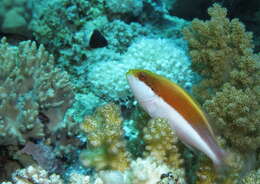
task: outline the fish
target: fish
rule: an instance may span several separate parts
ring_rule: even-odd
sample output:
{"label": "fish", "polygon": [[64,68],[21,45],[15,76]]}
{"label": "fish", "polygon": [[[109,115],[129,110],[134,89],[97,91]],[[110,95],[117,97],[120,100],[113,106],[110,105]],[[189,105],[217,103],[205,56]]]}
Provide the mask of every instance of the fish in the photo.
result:
{"label": "fish", "polygon": [[90,38],[89,44],[90,48],[100,48],[105,47],[109,44],[108,43],[107,39],[103,36],[99,30],[95,29],[92,34]]}
{"label": "fish", "polygon": [[175,83],[164,77],[148,70],[136,69],[132,69],[125,73],[131,90],[133,93],[135,98],[144,110],[153,118],[163,118],[167,119],[169,124],[183,143],[204,153],[212,160],[216,168],[221,168],[226,162],[225,158],[227,153],[218,145],[215,134],[214,133],[205,114],[200,106],[185,90]]}

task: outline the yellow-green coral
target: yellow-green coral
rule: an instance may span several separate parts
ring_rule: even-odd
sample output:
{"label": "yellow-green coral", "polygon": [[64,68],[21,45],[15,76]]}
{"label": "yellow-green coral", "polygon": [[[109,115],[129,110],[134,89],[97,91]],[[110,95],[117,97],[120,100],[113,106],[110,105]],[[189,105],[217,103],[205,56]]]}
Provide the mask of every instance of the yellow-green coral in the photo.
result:
{"label": "yellow-green coral", "polygon": [[[225,184],[237,184],[240,178],[240,174],[244,168],[245,162],[246,162],[244,157],[240,153],[235,151],[228,148],[225,148],[226,154],[225,161],[225,165],[219,168],[214,167],[214,166],[210,159],[204,155],[200,157],[199,163],[199,167],[197,171],[197,177],[196,184],[220,184],[218,183]],[[222,138],[217,136],[217,140],[221,147],[225,147],[226,143],[226,141]]]}
{"label": "yellow-green coral", "polygon": [[226,17],[227,13],[226,9],[217,4],[207,10],[212,19],[207,21],[203,21],[196,19],[192,21],[191,26],[184,29],[183,33],[189,44],[190,54],[192,58],[192,66],[204,78],[194,90],[196,95],[199,99],[208,113],[213,125],[219,130],[225,139],[238,149],[243,150],[251,149],[255,150],[260,147],[260,130],[259,121],[260,113],[259,109],[260,91],[260,59],[259,55],[253,53],[252,34],[245,31],[244,25],[237,19],[230,20]]}
{"label": "yellow-green coral", "polygon": [[260,184],[260,169],[259,169],[255,171],[252,171],[244,177],[241,184]]}
{"label": "yellow-green coral", "polygon": [[[218,183],[225,184],[237,184],[239,177],[239,172],[241,171],[241,167],[243,163],[240,156],[236,154],[231,162],[231,167],[229,168],[220,168],[220,170],[218,172],[216,169],[213,165],[211,161],[211,160],[206,157],[205,156],[201,157],[198,171],[197,172],[197,177],[196,184],[220,184]],[[224,170],[226,170],[226,173],[224,173]]]}
{"label": "yellow-green coral", "polygon": [[216,93],[216,94],[212,99],[208,100],[203,104],[205,108],[209,114],[215,125],[226,139],[233,145],[240,149],[249,150],[247,149],[254,150],[260,146],[260,132],[259,119],[260,115],[258,110],[259,106],[257,95],[250,88],[244,89],[238,89],[228,83],[224,85],[222,90]]}
{"label": "yellow-green coral", "polygon": [[144,139],[146,146],[145,148],[147,152],[145,153],[152,156],[161,161],[162,161],[175,168],[180,168],[182,164],[183,160],[180,158],[180,154],[177,146],[178,140],[178,139],[175,133],[171,128],[168,123],[166,119],[158,118],[149,121],[147,125],[143,130],[144,134]]}
{"label": "yellow-green coral", "polygon": [[120,110],[118,106],[114,104],[108,104],[98,108],[97,109],[93,116],[88,116],[85,120],[81,127],[87,134],[89,142],[89,149],[82,152],[80,156],[82,163],[86,166],[91,167],[95,167],[97,170],[104,169],[125,170],[129,164],[129,155],[126,151],[125,143],[123,139],[122,122],[123,121],[120,114]]}
{"label": "yellow-green coral", "polygon": [[[245,26],[237,19],[230,20],[226,17],[227,13],[226,9],[217,4],[215,4],[207,10],[211,18],[209,21],[203,21],[196,19],[192,20],[191,26],[185,28],[183,31],[185,39],[187,39],[189,44],[190,54],[192,58],[192,67],[206,79],[199,84],[199,92],[206,88],[217,89],[222,86],[223,83],[227,81],[232,81],[232,84],[237,86],[250,85],[254,84],[252,72],[256,72],[256,65],[257,55],[253,55],[252,32],[245,32]],[[206,93],[205,96],[207,98]]]}

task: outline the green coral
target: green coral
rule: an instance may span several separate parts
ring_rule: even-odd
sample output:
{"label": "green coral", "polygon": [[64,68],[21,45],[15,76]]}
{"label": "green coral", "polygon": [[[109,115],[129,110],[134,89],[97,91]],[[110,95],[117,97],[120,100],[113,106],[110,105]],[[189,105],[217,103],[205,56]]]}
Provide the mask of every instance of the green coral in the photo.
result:
{"label": "green coral", "polygon": [[[36,39],[42,43],[48,46],[52,50],[56,51],[67,46],[72,46],[73,37],[72,35],[83,27],[86,22],[94,19],[99,16],[103,15],[103,0],[86,1],[82,0],[71,0],[73,1],[61,0],[51,1],[47,0],[44,4],[40,1],[36,1],[32,2],[34,9],[34,15],[32,20],[30,26]],[[49,16],[43,16],[47,14]]]}
{"label": "green coral", "polygon": [[241,184],[260,184],[260,169],[254,171],[252,171],[244,177]]}
{"label": "green coral", "polygon": [[256,60],[260,58],[253,54],[252,33],[250,32],[246,32],[243,24],[237,19],[230,20],[226,17],[227,13],[226,9],[217,4],[215,4],[207,10],[211,18],[209,21],[203,21],[196,19],[194,19],[189,27],[186,27],[183,31],[185,39],[188,40],[190,53],[192,60],[192,67],[206,80],[202,80],[199,86],[201,89],[210,88],[217,91],[225,81],[231,81],[233,85],[240,86],[246,85],[244,86],[252,85],[254,79],[252,73],[256,71]]}
{"label": "green coral", "polygon": [[87,149],[81,153],[80,158],[83,165],[96,168],[98,170],[104,169],[125,170],[129,165],[129,154],[126,150],[125,142],[123,138],[122,121],[123,121],[120,114],[120,110],[118,106],[114,104],[108,104],[98,108],[93,116],[88,116],[85,120],[81,125],[82,130],[87,133],[88,138],[89,142],[89,149]]}
{"label": "green coral", "polygon": [[235,87],[228,83],[226,83],[221,90],[222,91],[217,92],[215,96],[205,102],[204,106],[212,120],[215,120],[213,122],[226,139],[233,145],[240,149],[249,150],[247,149],[254,150],[260,146],[260,132],[259,119],[256,117],[260,117],[259,110],[259,103],[257,97],[252,89],[249,88],[245,89],[239,89]]}
{"label": "green coral", "polygon": [[203,78],[194,90],[195,94],[203,105],[203,106],[210,116],[214,125],[228,142],[240,150],[255,150],[260,147],[260,130],[259,121],[260,113],[259,109],[260,89],[260,66],[259,64],[260,56],[253,53],[252,33],[246,32],[243,24],[237,19],[230,20],[226,17],[227,13],[226,9],[217,4],[213,4],[208,10],[211,19],[207,21],[202,21],[197,19],[193,20],[190,26],[184,29],[184,37],[188,40],[193,69],[197,71]]}

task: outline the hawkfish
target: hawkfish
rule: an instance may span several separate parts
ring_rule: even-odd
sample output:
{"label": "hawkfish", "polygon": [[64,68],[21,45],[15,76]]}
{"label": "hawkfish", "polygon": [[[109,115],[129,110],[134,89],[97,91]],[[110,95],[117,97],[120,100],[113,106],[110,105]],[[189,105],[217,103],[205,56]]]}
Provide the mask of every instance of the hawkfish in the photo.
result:
{"label": "hawkfish", "polygon": [[147,70],[134,69],[127,72],[127,79],[134,96],[141,106],[152,118],[166,118],[171,127],[176,133],[179,138],[184,144],[201,151],[207,155],[213,162],[216,167],[219,168],[225,164],[226,153],[218,144],[215,136],[207,118],[200,106],[185,90],[175,83],[164,77]]}

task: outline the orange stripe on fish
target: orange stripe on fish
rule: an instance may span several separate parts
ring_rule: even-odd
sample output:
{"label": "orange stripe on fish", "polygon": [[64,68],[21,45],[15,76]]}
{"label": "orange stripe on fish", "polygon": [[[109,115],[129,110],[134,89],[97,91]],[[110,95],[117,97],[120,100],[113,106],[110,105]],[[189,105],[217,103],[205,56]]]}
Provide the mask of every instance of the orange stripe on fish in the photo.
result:
{"label": "orange stripe on fish", "polygon": [[203,152],[207,155],[213,160],[214,164],[218,166],[223,164],[224,158],[224,151],[219,147],[217,143],[213,132],[204,113],[201,109],[198,103],[193,100],[191,96],[183,89],[181,87],[164,77],[151,72],[147,70],[130,70],[127,74],[128,81],[131,88],[133,92],[135,97],[141,105],[151,117],[159,117],[166,118],[171,126],[176,132],[179,137],[184,143],[194,147]]}

